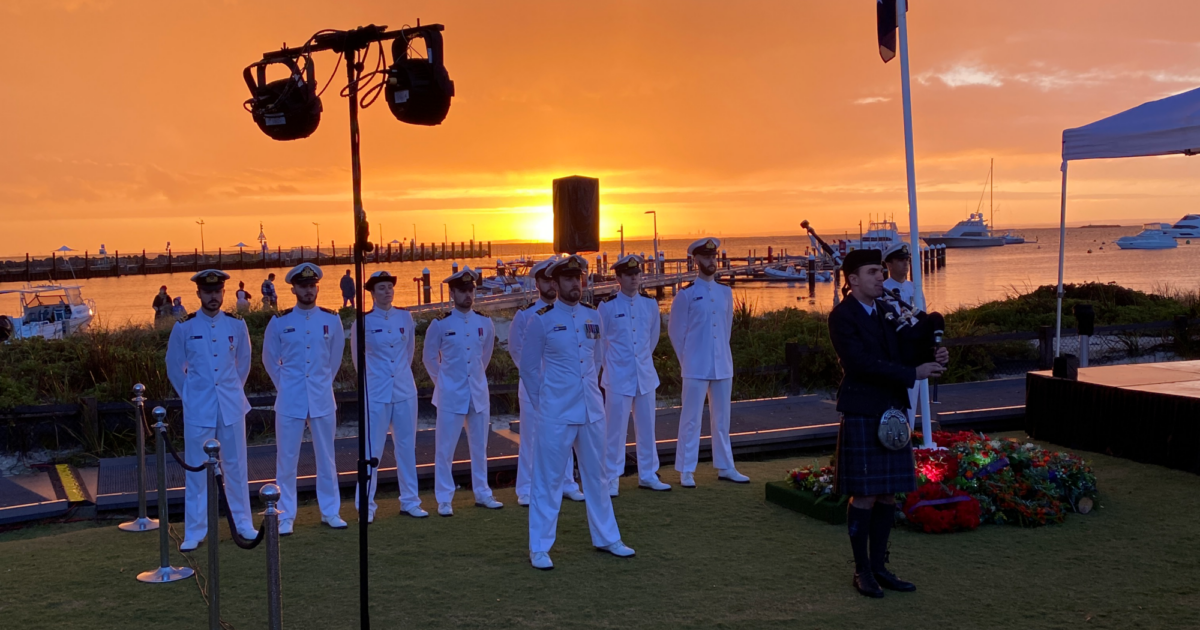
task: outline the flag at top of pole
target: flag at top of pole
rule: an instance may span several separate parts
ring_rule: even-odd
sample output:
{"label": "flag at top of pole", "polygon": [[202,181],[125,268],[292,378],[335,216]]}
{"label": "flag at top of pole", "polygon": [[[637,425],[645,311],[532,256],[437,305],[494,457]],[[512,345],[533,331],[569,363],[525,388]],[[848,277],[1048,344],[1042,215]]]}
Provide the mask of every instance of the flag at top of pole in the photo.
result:
{"label": "flag at top of pole", "polygon": [[885,64],[897,55],[897,30],[898,26],[896,6],[894,0],[877,0],[877,30],[880,56]]}

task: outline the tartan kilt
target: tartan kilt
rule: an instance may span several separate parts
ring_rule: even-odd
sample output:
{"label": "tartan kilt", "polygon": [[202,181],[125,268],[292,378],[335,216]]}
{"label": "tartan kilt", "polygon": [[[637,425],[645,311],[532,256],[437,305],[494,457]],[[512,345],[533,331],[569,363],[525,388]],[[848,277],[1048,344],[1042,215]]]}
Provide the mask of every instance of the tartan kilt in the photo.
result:
{"label": "tartan kilt", "polygon": [[884,495],[915,491],[916,485],[915,469],[911,443],[901,450],[893,451],[885,448],[878,440],[879,417],[843,415],[839,429],[835,470],[835,491],[841,494],[852,496]]}

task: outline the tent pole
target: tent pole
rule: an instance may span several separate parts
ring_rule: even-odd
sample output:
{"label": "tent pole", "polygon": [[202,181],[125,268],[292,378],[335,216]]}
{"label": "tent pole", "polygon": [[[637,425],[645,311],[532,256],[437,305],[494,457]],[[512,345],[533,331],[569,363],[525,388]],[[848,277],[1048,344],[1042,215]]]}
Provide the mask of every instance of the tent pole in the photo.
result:
{"label": "tent pole", "polygon": [[[901,71],[904,132],[905,142],[907,187],[909,210],[911,252],[920,253],[920,242],[915,173],[910,76],[909,67],[907,22],[906,18],[907,0],[896,0],[896,7],[899,38],[899,52]],[[931,413],[928,394],[928,381],[921,381],[919,399],[925,448],[937,448],[931,428]],[[923,288],[923,278],[922,265],[915,264],[910,266],[914,288],[915,307],[925,311],[926,303]]]}
{"label": "tent pole", "polygon": [[1065,256],[1065,231],[1067,200],[1067,161],[1064,159],[1061,165],[1062,178],[1061,189],[1060,236],[1058,271],[1058,281],[1056,297],[1057,301],[1056,310],[1056,329],[1054,347],[1056,357],[1060,356],[1061,352],[1062,308],[1064,289],[1063,281]]}

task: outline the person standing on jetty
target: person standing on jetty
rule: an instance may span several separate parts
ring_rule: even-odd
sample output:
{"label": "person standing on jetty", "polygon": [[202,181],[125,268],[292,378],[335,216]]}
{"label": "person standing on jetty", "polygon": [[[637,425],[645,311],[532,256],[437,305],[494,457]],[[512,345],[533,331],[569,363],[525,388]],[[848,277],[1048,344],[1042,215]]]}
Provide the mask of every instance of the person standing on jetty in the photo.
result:
{"label": "person standing on jetty", "polygon": [[[397,278],[386,271],[379,271],[372,274],[363,287],[372,295],[374,307],[364,314],[366,338],[366,354],[365,367],[360,363],[357,344],[357,326],[351,326],[350,347],[355,370],[367,369],[368,446],[370,458],[382,459],[386,438],[390,429],[392,433],[400,494],[399,499],[401,513],[417,518],[427,517],[428,513],[422,509],[418,491],[415,451],[415,441],[417,429],[417,394],[412,369],[415,347],[415,328],[412,316],[406,309],[393,306],[394,290]],[[372,522],[377,508],[375,497],[378,481],[378,466],[371,474],[368,486],[368,523]],[[359,506],[359,493],[355,493],[355,508]]]}
{"label": "person standing on jetty", "polygon": [[245,290],[245,286],[244,281],[239,281],[238,285],[239,287],[236,293],[236,308],[239,313],[244,313],[249,312],[252,296],[249,292]]}
{"label": "person standing on jetty", "polygon": [[680,362],[682,379],[681,408],[675,469],[680,472],[680,486],[687,488],[695,488],[694,472],[697,466],[703,407],[707,395],[711,424],[711,447],[714,466],[718,473],[718,478],[737,483],[749,483],[749,478],[735,469],[729,436],[733,369],[730,341],[733,313],[732,291],[729,287],[716,283],[717,257],[720,241],[714,238],[703,238],[692,243],[686,252],[694,258],[698,271],[696,281],[685,286],[674,297],[669,314],[668,335]]}
{"label": "person standing on jetty", "polygon": [[[217,439],[221,445],[221,467],[229,507],[240,536],[253,539],[257,535],[251,514],[246,458],[245,415],[251,408],[243,390],[250,371],[251,343],[247,327],[238,315],[222,312],[225,282],[230,276],[222,271],[209,269],[195,274],[190,280],[196,283],[201,310],[180,318],[171,330],[166,356],[167,375],[183,404],[185,459],[193,465],[208,460],[202,446],[208,439]],[[207,515],[207,475],[202,472],[185,472],[185,529],[180,551],[194,551],[205,538],[208,530]]]}
{"label": "person standing on jetty", "polygon": [[593,547],[620,557],[631,557],[636,553],[622,542],[607,487],[603,460],[606,443],[604,405],[597,378],[601,365],[599,342],[601,332],[599,315],[592,306],[581,302],[582,277],[587,271],[587,261],[574,253],[557,261],[549,269],[557,294],[556,304],[538,309],[529,323],[519,369],[539,424],[534,457],[534,477],[529,516],[529,545],[531,566],[546,571],[554,567],[548,554],[556,539],[557,524],[562,502],[562,471],[570,450],[574,448],[579,466],[589,528]]}
{"label": "person standing on jetty", "polygon": [[355,303],[355,297],[356,289],[354,281],[351,275],[351,270],[347,269],[345,274],[340,281],[340,289],[343,299],[343,304],[341,308],[354,307]]}
{"label": "person standing on jetty", "polygon": [[918,353],[897,332],[897,314],[880,298],[885,294],[881,251],[869,249],[849,252],[841,266],[846,281],[842,292],[851,296],[834,307],[829,316],[829,335],[844,373],[838,392],[837,410],[842,414],[836,456],[835,492],[849,496],[848,529],[855,565],[853,585],[864,596],[877,598],[883,596],[883,588],[907,593],[917,588],[887,570],[889,535],[895,520],[895,493],[915,491],[916,482],[910,434],[901,413],[909,405],[906,391],[916,380],[941,374],[948,360],[948,351],[941,347],[934,355],[935,361],[917,364]]}
{"label": "person standing on jetty", "polygon": [[487,444],[490,431],[490,397],[486,373],[494,347],[494,329],[492,319],[472,310],[478,276],[468,266],[443,280],[449,287],[454,307],[431,322],[427,330],[423,347],[423,363],[434,384],[433,403],[437,409],[435,442],[435,493],[439,516],[453,516],[452,500],[455,490],[452,466],[454,452],[465,424],[471,463],[471,477],[476,506],[498,510],[504,505],[494,498],[487,479]]}
{"label": "person standing on jetty", "polygon": [[659,461],[655,439],[656,406],[655,395],[659,380],[653,361],[653,353],[659,341],[661,325],[658,304],[653,298],[639,292],[642,259],[634,254],[628,254],[613,264],[612,268],[620,289],[599,304],[600,342],[603,367],[601,385],[604,389],[607,438],[605,457],[606,477],[610,496],[618,496],[620,476],[625,472],[626,444],[631,409],[634,417],[639,487],[657,491],[669,491],[672,487],[658,478]]}
{"label": "person standing on jetty", "polygon": [[262,358],[266,370],[278,392],[275,405],[277,454],[276,475],[281,492],[280,507],[283,515],[280,524],[280,535],[292,534],[297,505],[296,490],[297,465],[306,423],[311,433],[317,473],[317,494],[322,522],[335,529],[347,528],[347,523],[339,516],[340,499],[334,450],[336,426],[336,407],[333,384],[341,364],[345,346],[344,328],[336,312],[316,305],[322,270],[316,264],[305,262],[292,269],[284,276],[297,300],[296,307],[287,309],[272,317],[264,334]]}
{"label": "person standing on jetty", "polygon": [[275,273],[270,273],[267,278],[262,283],[261,288],[263,308],[268,309],[276,309],[278,306],[276,290],[274,285]]}
{"label": "person standing on jetty", "polygon": [[155,314],[155,318],[156,324],[162,320],[171,318],[173,305],[173,301],[170,295],[168,294],[166,285],[162,285],[153,300],[152,304]]}
{"label": "person standing on jetty", "polygon": [[[527,326],[536,312],[544,307],[553,305],[557,295],[552,279],[548,275],[549,267],[559,259],[556,255],[538,262],[531,267],[529,273],[533,277],[539,296],[538,300],[519,309],[513,317],[509,330],[508,350],[515,365],[520,366]],[[534,448],[538,423],[523,380],[519,382],[518,394],[521,431],[518,458],[518,469],[515,488],[519,505],[528,507],[532,485]],[[574,477],[574,455],[568,453],[563,482],[563,495],[574,501],[583,501],[585,497]]]}

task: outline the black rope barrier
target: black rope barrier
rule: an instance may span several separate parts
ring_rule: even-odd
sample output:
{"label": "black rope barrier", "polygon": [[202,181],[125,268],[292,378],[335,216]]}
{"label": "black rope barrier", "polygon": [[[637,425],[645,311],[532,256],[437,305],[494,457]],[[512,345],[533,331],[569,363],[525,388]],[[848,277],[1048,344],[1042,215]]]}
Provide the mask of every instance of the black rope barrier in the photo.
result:
{"label": "black rope barrier", "polygon": [[244,538],[238,530],[235,523],[233,514],[228,505],[226,493],[223,478],[223,473],[218,470],[216,477],[217,484],[219,492],[219,506],[225,510],[227,524],[229,528],[233,542],[240,548],[248,550],[256,548],[265,538],[266,533],[265,518],[262,524],[258,527],[256,536],[252,539]]}
{"label": "black rope barrier", "polygon": [[[179,454],[175,448],[172,442],[166,434],[166,430],[164,427],[163,431],[164,443],[166,444],[168,452],[172,455],[176,462],[184,469],[190,472],[204,472],[206,469],[206,465],[202,464],[198,466],[189,466]],[[151,429],[143,413],[142,415],[142,421],[145,425],[148,431]]]}

